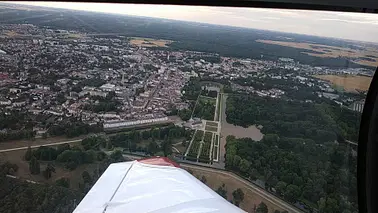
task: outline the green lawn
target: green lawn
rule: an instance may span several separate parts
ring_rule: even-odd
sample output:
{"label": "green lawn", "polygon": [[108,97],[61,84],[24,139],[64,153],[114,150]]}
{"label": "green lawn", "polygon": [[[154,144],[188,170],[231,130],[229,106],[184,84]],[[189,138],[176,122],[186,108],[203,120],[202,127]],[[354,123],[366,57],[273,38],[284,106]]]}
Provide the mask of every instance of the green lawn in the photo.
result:
{"label": "green lawn", "polygon": [[212,131],[217,132],[218,128],[216,127],[210,126],[206,126],[205,129],[207,131]]}
{"label": "green lawn", "polygon": [[211,126],[218,127],[218,122],[216,122],[206,121],[206,125]]}

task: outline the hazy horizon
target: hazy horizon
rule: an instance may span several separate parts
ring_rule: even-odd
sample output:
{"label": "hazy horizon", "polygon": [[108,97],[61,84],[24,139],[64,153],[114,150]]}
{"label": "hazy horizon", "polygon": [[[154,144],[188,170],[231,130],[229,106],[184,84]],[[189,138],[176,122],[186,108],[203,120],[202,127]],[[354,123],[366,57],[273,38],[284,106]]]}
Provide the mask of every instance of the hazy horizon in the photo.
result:
{"label": "hazy horizon", "polygon": [[39,2],[2,2],[7,3],[23,5],[40,6],[52,8],[70,9],[83,11],[98,12],[156,18],[220,25],[282,32],[334,38],[366,42],[371,42],[378,43],[378,15],[372,14],[350,13],[319,11],[276,9],[252,8],[241,8],[219,7],[195,6],[157,5],[148,5],[95,3]]}

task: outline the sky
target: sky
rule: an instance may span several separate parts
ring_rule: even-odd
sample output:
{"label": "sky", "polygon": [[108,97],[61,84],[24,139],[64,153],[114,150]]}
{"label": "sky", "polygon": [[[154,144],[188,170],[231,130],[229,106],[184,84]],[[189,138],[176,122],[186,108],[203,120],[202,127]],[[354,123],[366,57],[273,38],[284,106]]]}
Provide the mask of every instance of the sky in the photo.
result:
{"label": "sky", "polygon": [[34,2],[16,2],[19,4],[24,4],[49,7],[91,11],[150,17],[163,18],[176,20],[191,21],[214,24],[260,29],[302,34],[365,41],[378,43],[378,14],[372,14],[350,13],[319,11],[276,9],[252,8],[211,7],[201,6],[185,6],[163,5],[120,4],[98,3],[90,3]]}

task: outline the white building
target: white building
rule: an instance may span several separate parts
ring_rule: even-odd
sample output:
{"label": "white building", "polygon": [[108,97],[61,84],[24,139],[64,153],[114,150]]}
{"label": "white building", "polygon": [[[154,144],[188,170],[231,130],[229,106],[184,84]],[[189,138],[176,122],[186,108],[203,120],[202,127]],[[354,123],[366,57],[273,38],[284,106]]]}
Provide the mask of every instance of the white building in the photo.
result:
{"label": "white building", "polygon": [[137,125],[145,124],[149,124],[159,122],[168,121],[168,117],[164,117],[160,118],[156,118],[140,120],[126,121],[117,121],[107,122],[103,124],[103,126],[105,129],[108,128],[116,128],[132,126]]}
{"label": "white building", "polygon": [[362,113],[364,107],[365,101],[356,101],[358,102],[354,102],[350,107],[353,111],[361,112]]}
{"label": "white building", "polygon": [[115,89],[115,85],[111,84],[107,84],[109,83],[103,85],[99,88],[102,89],[104,91],[108,91],[108,92],[116,90]]}

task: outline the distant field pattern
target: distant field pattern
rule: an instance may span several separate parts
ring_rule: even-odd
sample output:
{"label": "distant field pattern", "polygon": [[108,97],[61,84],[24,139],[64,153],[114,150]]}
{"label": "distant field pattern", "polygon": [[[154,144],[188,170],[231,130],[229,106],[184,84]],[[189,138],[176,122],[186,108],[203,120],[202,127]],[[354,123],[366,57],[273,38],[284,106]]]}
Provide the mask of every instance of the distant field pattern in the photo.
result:
{"label": "distant field pattern", "polygon": [[133,37],[131,38],[130,39],[130,44],[138,46],[147,47],[168,47],[167,45],[171,43],[172,43],[172,41],[166,40],[155,39],[147,38]]}
{"label": "distant field pattern", "polygon": [[376,67],[378,64],[378,50],[370,47],[365,47],[359,46],[356,49],[325,45],[297,42],[274,41],[272,40],[255,40],[258,42],[268,44],[278,45],[282,46],[295,48],[300,49],[308,50],[311,52],[303,52],[301,53],[316,57],[321,57],[336,58],[343,57],[351,59],[355,63],[363,65],[371,66]]}
{"label": "distant field pattern", "polygon": [[351,92],[362,91],[367,91],[369,88],[372,78],[370,77],[362,76],[344,75],[346,76],[330,75],[315,75],[316,78],[328,81],[333,84],[338,86],[342,86],[343,87],[345,91]]}

